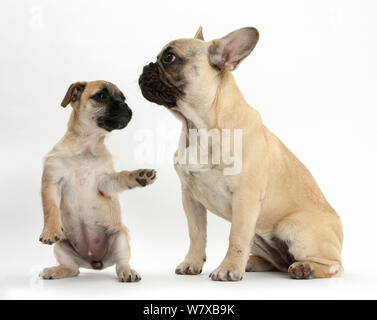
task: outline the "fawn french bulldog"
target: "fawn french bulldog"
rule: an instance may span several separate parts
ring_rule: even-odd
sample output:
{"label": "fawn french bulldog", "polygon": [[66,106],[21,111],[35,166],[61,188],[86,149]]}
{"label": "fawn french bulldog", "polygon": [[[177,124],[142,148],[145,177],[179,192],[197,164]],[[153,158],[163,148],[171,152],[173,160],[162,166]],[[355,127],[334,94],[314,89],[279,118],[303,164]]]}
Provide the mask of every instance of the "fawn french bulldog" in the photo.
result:
{"label": "fawn french bulldog", "polygon": [[[219,39],[204,41],[201,27],[194,38],[176,40],[167,44],[158,55],[157,61],[145,66],[139,80],[142,93],[147,100],[164,106],[182,121],[182,140],[189,144],[189,129],[207,132],[214,129],[242,130],[242,162],[241,173],[233,175],[224,175],[224,163],[211,163],[196,167],[176,161],[175,168],[181,181],[183,206],[187,218],[190,240],[189,250],[184,260],[176,269],[177,274],[200,274],[206,258],[206,215],[209,211],[231,222],[229,245],[224,261],[210,274],[211,280],[241,280],[245,271],[260,271],[279,270],[287,273],[294,279],[324,278],[342,275],[341,252],[343,237],[341,222],[337,214],[327,201],[309,171],[281,141],[263,124],[260,114],[246,102],[231,73],[253,50],[259,38],[256,28],[248,27],[234,31]],[[208,156],[211,160],[211,148]]]}

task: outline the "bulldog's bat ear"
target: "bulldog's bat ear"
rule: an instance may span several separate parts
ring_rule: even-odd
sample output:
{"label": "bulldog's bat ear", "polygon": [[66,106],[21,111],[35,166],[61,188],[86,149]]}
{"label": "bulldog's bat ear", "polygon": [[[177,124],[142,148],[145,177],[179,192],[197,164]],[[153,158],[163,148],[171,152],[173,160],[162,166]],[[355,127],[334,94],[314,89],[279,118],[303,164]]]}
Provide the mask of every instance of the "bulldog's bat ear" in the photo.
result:
{"label": "bulldog's bat ear", "polygon": [[239,63],[251,53],[255,46],[259,38],[259,34],[258,30],[252,27],[247,27],[232,32],[226,36],[220,39],[214,40],[212,45],[209,48],[209,59],[212,65],[213,65],[221,70],[233,70],[237,67]]}
{"label": "bulldog's bat ear", "polygon": [[196,33],[194,37],[194,39],[204,40],[203,34],[203,30],[202,26],[200,26]]}
{"label": "bulldog's bat ear", "polygon": [[84,90],[87,83],[85,82],[78,82],[71,84],[66,94],[61,103],[61,107],[65,107],[72,102],[79,100],[81,95]]}

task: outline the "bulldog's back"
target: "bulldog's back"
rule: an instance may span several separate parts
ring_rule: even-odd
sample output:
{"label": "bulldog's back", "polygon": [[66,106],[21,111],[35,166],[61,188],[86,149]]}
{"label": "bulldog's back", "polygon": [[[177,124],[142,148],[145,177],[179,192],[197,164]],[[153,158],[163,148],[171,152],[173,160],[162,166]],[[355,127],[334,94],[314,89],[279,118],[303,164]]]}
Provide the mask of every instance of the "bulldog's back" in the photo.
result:
{"label": "bulldog's back", "polygon": [[283,142],[272,133],[267,127],[263,126],[270,163],[268,171],[268,179],[265,199],[263,203],[263,209],[261,213],[261,220],[267,222],[266,224],[270,225],[277,222],[290,213],[299,211],[306,212],[324,212],[332,214],[337,218],[337,214],[326,199],[312,175],[303,163],[285,146]]}

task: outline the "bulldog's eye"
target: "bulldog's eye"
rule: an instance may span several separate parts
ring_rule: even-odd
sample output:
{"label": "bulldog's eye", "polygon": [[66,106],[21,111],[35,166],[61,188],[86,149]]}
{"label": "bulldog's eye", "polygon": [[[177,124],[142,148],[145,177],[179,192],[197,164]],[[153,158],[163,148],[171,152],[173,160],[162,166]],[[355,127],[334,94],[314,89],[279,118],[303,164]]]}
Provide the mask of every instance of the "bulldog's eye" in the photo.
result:
{"label": "bulldog's eye", "polygon": [[164,64],[170,64],[174,62],[176,58],[176,57],[172,52],[168,52],[163,56],[162,60]]}

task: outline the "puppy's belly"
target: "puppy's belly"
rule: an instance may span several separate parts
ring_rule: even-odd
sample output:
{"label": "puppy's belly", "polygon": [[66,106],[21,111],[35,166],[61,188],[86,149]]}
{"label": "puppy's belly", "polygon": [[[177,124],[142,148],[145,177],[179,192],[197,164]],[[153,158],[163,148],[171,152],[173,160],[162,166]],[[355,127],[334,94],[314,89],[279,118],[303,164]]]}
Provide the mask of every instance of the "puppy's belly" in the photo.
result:
{"label": "puppy's belly", "polygon": [[61,209],[62,224],[67,240],[76,253],[84,260],[90,263],[94,269],[102,269],[104,262],[111,254],[115,234],[109,235],[107,226],[115,222],[110,219],[116,212],[120,212],[118,199],[107,199],[99,195],[97,189],[93,186],[80,189],[68,185],[62,190]]}
{"label": "puppy's belly", "polygon": [[105,261],[111,254],[112,249],[116,233],[110,234],[107,233],[107,228],[101,225],[82,222],[77,226],[76,226],[67,233],[67,239],[74,250],[80,257],[91,264],[94,269],[102,269]]}

